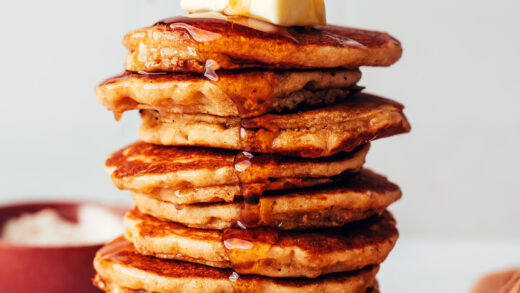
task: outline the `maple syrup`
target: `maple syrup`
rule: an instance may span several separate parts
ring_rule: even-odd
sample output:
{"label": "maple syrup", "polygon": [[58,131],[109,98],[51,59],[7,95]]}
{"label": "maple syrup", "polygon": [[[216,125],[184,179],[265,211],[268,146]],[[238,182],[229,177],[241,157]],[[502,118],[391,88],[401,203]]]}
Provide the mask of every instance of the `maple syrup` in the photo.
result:
{"label": "maple syrup", "polygon": [[240,223],[247,228],[256,227],[261,224],[260,209],[260,198],[265,188],[265,184],[248,184],[258,180],[255,175],[256,166],[252,166],[255,162],[255,157],[253,154],[246,152],[240,152],[235,156],[234,163],[234,167],[238,180],[240,191],[239,195],[243,198]]}
{"label": "maple syrup", "polygon": [[189,34],[191,38],[197,42],[209,42],[217,39],[221,37],[221,34],[202,29],[196,27],[182,22],[176,22],[169,24],[169,26],[172,30],[177,30],[179,29],[184,30]]}
{"label": "maple syrup", "polygon": [[258,261],[266,259],[273,246],[277,245],[279,234],[277,230],[273,228],[261,228],[247,229],[246,230],[233,228],[228,229],[223,233],[222,238],[227,255],[235,271],[239,273],[249,273],[252,271],[259,271],[261,263]]}
{"label": "maple syrup", "polygon": [[[280,38],[296,44],[299,43],[299,39],[291,32],[290,28],[280,26],[261,20],[244,16],[231,16],[216,12],[195,13],[184,16],[171,17],[158,22],[153,26],[167,26],[172,29],[182,28],[187,30],[194,40],[198,42],[207,42],[215,40],[223,36],[215,31],[220,31],[220,26],[231,26],[231,30],[234,28],[240,31],[244,29],[249,30],[248,34],[255,34],[260,33],[272,38]],[[227,31],[230,29],[227,28],[221,31]]]}
{"label": "maple syrup", "polygon": [[255,266],[259,265],[259,260],[264,259],[278,239],[278,234],[277,230],[270,228],[258,227],[266,224],[269,220],[262,217],[261,210],[261,198],[264,192],[269,189],[271,184],[267,176],[269,168],[275,168],[278,164],[272,162],[279,159],[275,156],[257,156],[248,152],[240,152],[235,156],[234,165],[240,188],[240,196],[242,197],[241,218],[236,224],[237,228],[231,228],[224,231],[222,235],[222,240],[228,257],[233,266],[233,269],[238,272],[246,272],[254,270]]}
{"label": "maple syrup", "polygon": [[216,71],[219,67],[218,63],[215,61],[211,59],[210,59],[206,61],[205,65],[205,69],[204,76],[208,79],[212,81],[218,81],[219,79],[218,75]]}

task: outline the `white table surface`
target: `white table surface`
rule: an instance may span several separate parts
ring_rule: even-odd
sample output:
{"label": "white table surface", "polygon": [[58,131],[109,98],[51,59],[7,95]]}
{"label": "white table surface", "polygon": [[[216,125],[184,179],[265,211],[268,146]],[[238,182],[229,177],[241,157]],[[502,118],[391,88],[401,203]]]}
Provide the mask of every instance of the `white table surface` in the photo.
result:
{"label": "white table surface", "polygon": [[396,247],[383,265],[378,277],[383,293],[406,293],[411,292],[430,293],[454,293],[467,292],[479,277],[492,271],[513,267],[520,267],[520,239],[500,240],[462,240],[407,238],[401,238]]}

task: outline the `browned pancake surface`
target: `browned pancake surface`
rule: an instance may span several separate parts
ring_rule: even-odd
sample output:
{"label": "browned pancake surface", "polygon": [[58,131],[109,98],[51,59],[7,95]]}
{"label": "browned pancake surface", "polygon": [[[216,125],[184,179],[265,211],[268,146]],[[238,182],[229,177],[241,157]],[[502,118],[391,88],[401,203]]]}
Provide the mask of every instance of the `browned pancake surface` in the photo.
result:
{"label": "browned pancake surface", "polygon": [[166,259],[174,259],[198,263],[214,267],[231,268],[242,274],[252,274],[273,277],[308,277],[312,278],[331,273],[356,270],[369,265],[381,264],[396,243],[398,235],[393,217],[388,213],[341,227],[308,231],[279,231],[273,228],[229,229],[224,231],[195,229],[171,222],[165,222],[145,214],[134,208],[125,216],[126,238],[133,243],[139,253]]}
{"label": "browned pancake surface", "polygon": [[228,117],[218,117],[209,115],[165,114],[149,111],[142,111],[143,123],[139,134],[143,140],[151,143],[167,145],[184,145],[214,147],[242,150],[263,153],[275,153],[284,155],[316,158],[330,156],[339,152],[350,151],[360,145],[376,139],[403,133],[410,131],[410,126],[403,112],[403,105],[388,99],[364,93],[350,95],[346,100],[334,104],[296,112],[276,114],[269,114],[247,119]]}
{"label": "browned pancake surface", "polygon": [[206,148],[172,147],[151,144],[139,141],[113,154],[106,160],[105,166],[116,168],[113,175],[119,177],[136,176],[154,174],[162,174],[180,171],[203,169],[217,169],[223,167],[233,166],[235,156],[237,152],[232,150]]}
{"label": "browned pancake surface", "polygon": [[342,153],[329,157],[314,160],[292,157],[284,157],[275,155],[242,153],[237,151],[212,148],[184,147],[174,147],[157,145],[141,142],[137,142],[109,156],[106,162],[106,168],[116,186],[122,189],[126,189],[136,192],[149,194],[174,203],[183,204],[206,202],[232,201],[240,194],[241,188],[252,187],[264,190],[281,190],[302,187],[307,187],[330,182],[328,177],[338,175],[347,171],[358,171],[362,166],[370,145],[364,145],[349,153]]}
{"label": "browned pancake surface", "polygon": [[[112,282],[109,282],[103,279],[98,275],[97,274],[93,281],[96,286],[106,292],[111,293],[163,293],[161,292],[153,292],[141,289],[136,290],[123,287],[117,285]],[[366,293],[380,293],[378,283],[374,281],[374,285],[367,289]],[[276,292],[279,293],[283,293],[281,292]],[[364,293],[366,292],[361,292]]]}
{"label": "browned pancake surface", "polygon": [[139,109],[154,109],[168,113],[207,114],[219,116],[234,116],[244,118],[257,116],[271,112],[279,112],[287,109],[291,110],[302,105],[310,105],[329,104],[337,100],[343,99],[352,91],[356,91],[355,85],[361,77],[359,70],[336,69],[322,70],[288,71],[254,70],[223,71],[218,73],[218,80],[210,80],[199,74],[170,73],[143,74],[128,72],[109,79],[100,84],[96,89],[96,94],[99,102],[117,115],[121,115],[124,111]]}
{"label": "browned pancake surface", "polygon": [[227,269],[218,269],[196,264],[171,260],[162,260],[136,253],[132,245],[121,237],[107,244],[98,252],[94,261],[95,267],[99,277],[96,284],[100,281],[113,282],[119,286],[136,290],[141,289],[154,292],[165,292],[167,287],[171,290],[183,288],[187,290],[206,290],[202,292],[244,292],[255,288],[261,288],[268,289],[267,292],[294,292],[288,290],[297,288],[305,292],[314,292],[311,290],[323,290],[323,292],[334,292],[339,289],[345,292],[359,293],[364,292],[374,281],[379,266],[371,266],[358,271],[328,275],[315,279],[297,278],[273,279],[251,275],[241,275],[235,282],[229,279],[234,271]]}
{"label": "browned pancake surface", "polygon": [[205,72],[206,62],[210,60],[212,69],[232,69],[256,67],[263,68],[328,68],[339,67],[356,68],[363,65],[388,66],[400,59],[402,50],[399,42],[386,33],[329,25],[324,26],[283,28],[274,26],[264,31],[243,25],[249,21],[239,17],[226,19],[206,18],[175,17],[158,22],[154,26],[134,31],[125,37],[124,43],[131,51],[127,59],[127,71],[159,71]]}
{"label": "browned pancake surface", "polygon": [[288,191],[268,191],[259,196],[257,205],[244,205],[241,198],[229,203],[206,203],[187,205],[180,205],[167,201],[163,201],[151,195],[132,193],[132,196],[140,210],[163,220],[181,223],[193,228],[204,229],[224,229],[236,226],[238,222],[244,223],[252,215],[258,220],[256,224],[261,226],[276,227],[286,230],[297,229],[310,229],[318,227],[338,227],[351,222],[368,218],[374,215],[382,213],[387,207],[401,197],[401,192],[398,186],[388,181],[384,176],[378,175],[368,170],[353,174],[345,174],[337,177],[334,183],[310,188]]}
{"label": "browned pancake surface", "polygon": [[[220,149],[197,147],[177,147],[156,145],[139,141],[111,155],[106,162],[106,166],[112,167],[116,167],[115,175],[119,177],[132,176],[136,176],[148,174],[162,174],[180,171],[203,169],[204,168],[215,169],[233,166],[237,151],[233,150]],[[263,169],[271,170],[287,164],[310,163],[309,159],[294,157],[288,157],[264,154],[256,154],[254,162],[255,166],[258,170]],[[353,157],[356,152],[342,153],[334,156],[321,158],[311,161],[314,163],[324,163],[337,161],[347,159]]]}
{"label": "browned pancake surface", "polygon": [[[242,239],[253,242],[261,242],[264,244],[275,245],[280,248],[295,247],[305,251],[310,254],[320,254],[359,248],[374,244],[385,242],[398,235],[397,229],[395,227],[395,221],[389,212],[384,212],[381,216],[377,216],[357,222],[348,224],[341,227],[321,229],[306,231],[280,230],[257,228],[246,230],[232,229],[233,236]],[[197,234],[197,229],[190,228],[177,223],[161,221],[151,216],[145,214],[134,208],[128,213],[127,218],[141,220],[139,231],[141,237],[161,237],[170,235],[174,233],[201,240],[222,240],[222,231],[214,230],[200,230],[202,234]]]}

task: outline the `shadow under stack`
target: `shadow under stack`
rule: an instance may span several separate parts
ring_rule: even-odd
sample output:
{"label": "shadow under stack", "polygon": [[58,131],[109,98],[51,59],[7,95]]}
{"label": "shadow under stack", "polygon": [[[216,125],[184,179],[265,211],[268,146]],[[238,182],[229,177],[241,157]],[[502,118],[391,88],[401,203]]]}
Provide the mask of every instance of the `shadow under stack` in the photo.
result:
{"label": "shadow under stack", "polygon": [[111,155],[106,162],[106,168],[117,188],[131,191],[135,204],[125,217],[126,234],[110,243],[99,251],[94,262],[97,273],[93,283],[106,292],[344,292],[351,293],[379,292],[376,277],[380,265],[391,251],[398,237],[394,219],[386,208],[401,197],[400,187],[363,166],[372,140],[410,131],[400,103],[366,93],[357,84],[361,77],[359,66],[389,66],[401,57],[401,44],[386,33],[333,26],[254,28],[236,18],[227,19],[177,17],[161,21],[153,26],[128,33],[123,42],[130,50],[126,64],[127,72],[101,83],[96,90],[98,101],[119,117],[126,111],[139,109],[143,122],[140,131],[141,140]]}

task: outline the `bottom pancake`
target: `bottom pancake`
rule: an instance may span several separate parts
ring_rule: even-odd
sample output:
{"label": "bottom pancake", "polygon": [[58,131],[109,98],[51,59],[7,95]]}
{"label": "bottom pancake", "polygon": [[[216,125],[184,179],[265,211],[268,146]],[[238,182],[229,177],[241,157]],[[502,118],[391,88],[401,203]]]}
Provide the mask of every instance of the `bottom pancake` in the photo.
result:
{"label": "bottom pancake", "polygon": [[165,293],[170,292],[203,292],[207,293],[216,292],[222,293],[229,292],[271,292],[281,293],[285,292],[304,293],[326,292],[365,293],[374,282],[379,266],[371,266],[354,272],[333,274],[314,279],[297,278],[279,279],[247,275],[241,276],[228,269],[220,269],[184,262],[158,259],[148,256],[141,255],[136,253],[131,243],[120,237],[102,248],[96,255],[94,265],[98,275],[93,282],[100,288],[108,292],[118,292],[119,288],[141,292]]}
{"label": "bottom pancake", "polygon": [[[102,289],[103,290],[108,293],[158,293],[160,292],[156,292],[148,291],[140,289],[138,290],[121,287],[117,285],[110,282],[108,282],[104,280],[98,275],[97,274],[93,281],[95,285]],[[366,293],[380,293],[379,288],[377,281],[374,284],[367,289]]]}
{"label": "bottom pancake", "polygon": [[[358,173],[345,175],[331,184],[305,189],[289,191],[266,192],[259,200],[259,204],[255,207],[259,217],[259,224],[263,226],[277,227],[283,230],[302,229],[308,229],[318,227],[333,227],[342,226],[347,223],[364,219],[383,212],[389,205],[401,198],[401,192],[398,186],[388,181],[385,177],[365,169]],[[180,205],[158,199],[153,196],[132,192],[132,196],[140,210],[164,221],[181,223],[192,228],[207,229],[225,229],[233,226],[243,219],[243,204],[242,200],[229,203],[223,203]]]}
{"label": "bottom pancake", "polygon": [[356,270],[368,266],[382,263],[395,245],[398,235],[394,220],[390,213],[386,212],[381,216],[337,228],[321,229],[310,231],[276,231],[275,229],[257,228],[245,230],[237,229],[229,229],[225,231],[193,229],[176,223],[162,221],[140,212],[135,207],[125,215],[126,238],[133,243],[139,253],[165,259],[173,259],[222,268],[231,268],[238,273],[276,277],[301,277],[314,278],[326,274]]}

